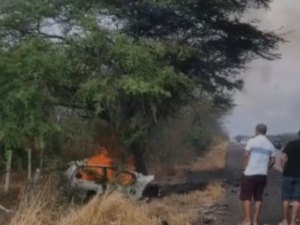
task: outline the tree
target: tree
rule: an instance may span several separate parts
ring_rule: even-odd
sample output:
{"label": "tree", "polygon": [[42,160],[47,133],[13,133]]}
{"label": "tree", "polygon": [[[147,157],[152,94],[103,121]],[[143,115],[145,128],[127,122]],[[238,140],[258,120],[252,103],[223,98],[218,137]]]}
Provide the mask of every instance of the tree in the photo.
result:
{"label": "tree", "polygon": [[[238,75],[248,61],[260,57],[271,60],[279,57],[274,51],[282,39],[272,32],[261,31],[253,24],[241,22],[240,18],[244,11],[251,7],[268,7],[269,0],[229,0],[225,1],[187,0],[182,1],[176,0],[147,1],[125,0],[100,1],[92,0],[83,1],[75,0],[27,0],[1,0],[0,13],[0,36],[1,56],[7,60],[0,65],[1,103],[1,122],[5,121],[5,115],[16,114],[14,125],[21,119],[21,130],[35,135],[48,132],[31,131],[37,127],[48,127],[52,123],[50,119],[57,106],[83,110],[87,117],[99,117],[109,123],[121,138],[127,149],[131,150],[136,157],[136,162],[142,162],[143,151],[151,130],[159,120],[174,113],[191,98],[196,98],[200,95],[205,96],[219,107],[228,108],[232,107],[232,92],[242,88],[242,81]],[[10,105],[6,105],[7,97],[21,92],[24,97],[28,95],[35,99],[31,105],[18,104],[18,98],[12,98]],[[29,115],[36,121],[42,121],[41,126],[36,122],[28,128],[27,120]],[[10,131],[1,129],[6,136]],[[144,166],[140,164],[139,169],[144,172]],[[23,114],[33,110],[39,110],[33,113]],[[19,108],[10,110],[11,105]]]}
{"label": "tree", "polygon": [[250,23],[242,22],[244,12],[250,8],[267,8],[271,0],[227,0],[223,1],[217,0],[188,0],[184,1],[178,0],[145,1],[127,0],[125,5],[124,1],[116,0],[114,1],[107,1],[107,4],[115,8],[114,13],[121,19],[126,21],[126,24],[122,30],[136,38],[145,37],[168,44],[167,45],[168,53],[165,60],[169,60],[176,69],[195,80],[202,90],[210,94],[215,102],[218,106],[231,106],[232,92],[233,90],[242,88],[243,82],[238,75],[244,67],[247,62],[256,58],[262,58],[270,60],[276,59],[280,56],[273,51],[283,39],[271,31],[263,31],[259,30],[255,23]]}
{"label": "tree", "polygon": [[[1,123],[0,136],[1,141],[5,144],[7,151],[7,180],[9,177],[9,173],[12,156],[12,150],[21,147],[28,152],[28,179],[31,180],[31,154],[37,145],[42,145],[45,138],[57,128],[50,120],[51,107],[49,100],[51,97],[51,91],[48,86],[43,85],[45,81],[44,76],[53,76],[54,74],[50,67],[59,66],[51,59],[50,50],[46,54],[42,52],[47,48],[47,44],[33,40],[24,43],[20,46],[9,51],[3,50],[1,55],[0,70],[1,88],[0,92],[1,96],[0,105],[0,119]],[[61,60],[56,55],[55,60]],[[43,67],[38,67],[41,63]]]}

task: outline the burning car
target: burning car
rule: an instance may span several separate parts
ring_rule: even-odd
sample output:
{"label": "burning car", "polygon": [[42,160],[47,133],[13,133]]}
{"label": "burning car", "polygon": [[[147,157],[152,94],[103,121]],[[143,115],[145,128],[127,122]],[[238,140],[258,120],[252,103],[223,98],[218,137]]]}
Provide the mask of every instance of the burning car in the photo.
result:
{"label": "burning car", "polygon": [[65,176],[67,179],[68,185],[76,192],[81,194],[82,199],[90,198],[91,196],[104,194],[107,190],[117,189],[128,195],[131,198],[137,200],[142,198],[145,193],[147,193],[147,188],[149,188],[153,191],[155,188],[155,195],[159,194],[158,187],[152,183],[154,180],[154,175],[144,175],[135,171],[134,162],[130,157],[122,166],[115,163],[112,157],[110,157],[107,150],[104,148],[96,155],[81,161],[73,161],[68,164],[68,168],[65,172]]}

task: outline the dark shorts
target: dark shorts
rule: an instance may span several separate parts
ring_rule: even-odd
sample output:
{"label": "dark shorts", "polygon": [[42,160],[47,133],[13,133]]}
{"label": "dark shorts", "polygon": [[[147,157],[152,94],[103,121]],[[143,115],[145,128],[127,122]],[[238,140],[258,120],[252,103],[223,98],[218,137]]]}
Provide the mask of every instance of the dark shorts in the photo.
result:
{"label": "dark shorts", "polygon": [[300,178],[287,177],[283,177],[282,180],[282,199],[286,201],[300,201]]}
{"label": "dark shorts", "polygon": [[262,201],[263,199],[263,195],[265,187],[267,183],[267,176],[265,175],[256,175],[250,176],[242,175],[241,182],[240,200],[244,201],[248,200],[250,201],[253,199],[252,198],[256,201]]}

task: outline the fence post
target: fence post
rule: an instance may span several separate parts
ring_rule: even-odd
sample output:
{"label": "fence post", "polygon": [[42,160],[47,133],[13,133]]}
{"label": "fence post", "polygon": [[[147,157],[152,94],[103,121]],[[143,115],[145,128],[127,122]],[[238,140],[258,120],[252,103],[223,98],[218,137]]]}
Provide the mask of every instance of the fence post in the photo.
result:
{"label": "fence post", "polygon": [[27,150],[28,157],[28,161],[27,176],[29,182],[30,182],[32,178],[32,151],[29,147]]}
{"label": "fence post", "polygon": [[10,176],[12,160],[13,151],[10,149],[9,149],[5,151],[6,161],[6,170],[5,183],[4,188],[6,194],[9,190],[10,180]]}

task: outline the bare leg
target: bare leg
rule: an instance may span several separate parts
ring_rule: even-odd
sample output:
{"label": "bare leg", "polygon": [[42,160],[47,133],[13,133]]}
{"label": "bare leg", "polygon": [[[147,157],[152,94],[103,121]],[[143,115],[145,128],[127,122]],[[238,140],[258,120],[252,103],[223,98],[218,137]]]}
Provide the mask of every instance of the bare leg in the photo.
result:
{"label": "bare leg", "polygon": [[296,225],[297,215],[300,205],[300,202],[298,201],[294,201],[293,203],[292,212],[291,221],[291,225]]}
{"label": "bare leg", "polygon": [[250,214],[251,216],[251,201],[247,200],[242,202],[243,210],[244,217],[243,218],[243,224],[251,224],[251,219]]}
{"label": "bare leg", "polygon": [[290,203],[289,201],[283,201],[283,219],[281,223],[280,224],[284,225],[288,225],[288,218]]}
{"label": "bare leg", "polygon": [[262,201],[256,201],[255,204],[254,220],[254,224],[257,225],[259,223],[262,207]]}

